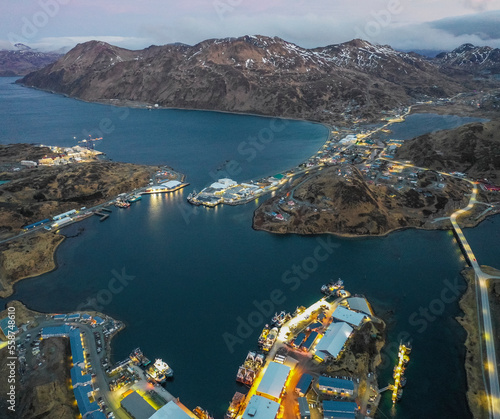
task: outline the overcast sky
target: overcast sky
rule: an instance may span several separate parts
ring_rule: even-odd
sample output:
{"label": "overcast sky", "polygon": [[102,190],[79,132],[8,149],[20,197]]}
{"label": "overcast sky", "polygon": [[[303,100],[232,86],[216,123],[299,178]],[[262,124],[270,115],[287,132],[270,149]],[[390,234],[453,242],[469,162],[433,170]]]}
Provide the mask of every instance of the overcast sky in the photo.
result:
{"label": "overcast sky", "polygon": [[0,22],[0,48],[12,48],[13,44],[20,42],[41,50],[53,50],[63,47],[73,47],[76,43],[97,39],[127,48],[135,49],[175,42],[194,44],[208,38],[233,37],[256,34],[278,36],[304,47],[323,46],[347,41],[356,38],[362,38],[374,43],[388,44],[397,49],[408,50],[418,49],[449,50],[467,42],[477,45],[500,47],[500,0],[179,0],[3,0]]}

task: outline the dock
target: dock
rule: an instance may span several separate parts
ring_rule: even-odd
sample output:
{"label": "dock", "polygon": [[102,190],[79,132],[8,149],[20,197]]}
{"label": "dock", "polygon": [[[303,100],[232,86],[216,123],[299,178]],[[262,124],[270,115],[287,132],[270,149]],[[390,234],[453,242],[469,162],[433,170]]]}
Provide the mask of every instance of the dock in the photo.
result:
{"label": "dock", "polygon": [[[95,212],[94,215],[101,217],[100,220],[101,222],[107,219],[107,217],[108,219],[110,215],[109,213]],[[111,212],[110,210],[107,211]]]}

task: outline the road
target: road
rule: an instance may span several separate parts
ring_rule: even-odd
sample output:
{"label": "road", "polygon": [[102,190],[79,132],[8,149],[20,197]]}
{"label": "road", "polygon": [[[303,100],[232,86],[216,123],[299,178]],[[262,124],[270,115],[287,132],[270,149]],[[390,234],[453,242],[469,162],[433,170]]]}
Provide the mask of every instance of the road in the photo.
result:
{"label": "road", "polygon": [[500,389],[494,339],[489,300],[487,281],[493,277],[484,273],[481,269],[472,250],[465,237],[456,219],[461,215],[472,209],[476,203],[477,192],[477,188],[474,183],[469,181],[473,186],[473,190],[468,204],[465,208],[455,211],[450,217],[453,228],[463,248],[466,253],[470,263],[475,272],[476,294],[479,288],[480,299],[478,300],[479,310],[482,314],[482,325],[480,316],[478,318],[479,326],[479,330],[483,329],[481,335],[482,340],[484,337],[487,358],[485,368],[488,376],[489,388],[489,395],[486,388],[491,419],[500,419]]}

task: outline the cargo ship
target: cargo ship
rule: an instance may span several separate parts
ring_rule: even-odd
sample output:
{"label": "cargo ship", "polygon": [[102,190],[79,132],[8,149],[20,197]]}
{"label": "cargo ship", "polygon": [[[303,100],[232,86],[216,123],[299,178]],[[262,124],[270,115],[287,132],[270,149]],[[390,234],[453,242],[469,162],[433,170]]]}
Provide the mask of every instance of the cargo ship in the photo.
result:
{"label": "cargo ship", "polygon": [[168,364],[160,359],[156,359],[155,363],[148,368],[146,372],[150,377],[158,383],[162,383],[166,381],[166,379],[173,376],[173,371],[168,365]]}

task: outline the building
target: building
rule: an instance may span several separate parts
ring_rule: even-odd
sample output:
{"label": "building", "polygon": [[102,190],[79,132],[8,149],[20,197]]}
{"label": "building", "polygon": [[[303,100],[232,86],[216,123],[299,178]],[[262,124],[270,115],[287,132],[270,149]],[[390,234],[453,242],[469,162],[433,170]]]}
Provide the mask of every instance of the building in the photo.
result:
{"label": "building", "polygon": [[49,338],[52,337],[68,337],[71,329],[71,326],[67,325],[62,325],[58,326],[52,326],[44,327],[41,331],[41,335],[43,339]]}
{"label": "building", "polygon": [[373,315],[373,312],[370,305],[366,299],[362,297],[350,297],[345,300],[348,304],[350,309],[353,310],[364,313],[370,316]]}
{"label": "building", "polygon": [[186,408],[183,408],[177,404],[172,400],[162,407],[151,416],[150,419],[197,419],[197,417]]}
{"label": "building", "polygon": [[243,414],[242,419],[275,419],[279,413],[280,405],[279,403],[258,395],[254,395],[250,400]]}
{"label": "building", "polygon": [[350,324],[353,326],[360,326],[361,324],[367,316],[365,314],[356,312],[348,309],[342,306],[338,306],[332,315],[332,317],[336,319]]}
{"label": "building", "polygon": [[92,380],[92,378],[90,374],[85,374],[83,370],[79,367],[77,366],[73,366],[70,371],[72,385],[74,388],[78,386],[86,386],[91,384]]}
{"label": "building", "polygon": [[293,342],[292,345],[297,348],[301,346],[301,345],[304,341],[306,337],[306,335],[302,332],[300,333],[299,333]]}
{"label": "building", "polygon": [[312,331],[309,335],[309,337],[303,342],[302,346],[304,350],[309,351],[310,351],[316,340],[319,335],[317,331]]}
{"label": "building", "polygon": [[325,400],[323,403],[323,415],[324,419],[354,419],[358,408],[357,404],[354,402],[330,401]]}
{"label": "building", "polygon": [[337,322],[330,325],[326,331],[325,334],[316,346],[315,356],[319,361],[323,361],[330,357],[335,359],[339,356],[343,349],[345,344],[353,332],[353,328],[345,322]]}
{"label": "building", "polygon": [[262,396],[279,403],[288,377],[291,370],[288,366],[274,362],[270,362],[262,378],[256,391],[256,395]]}
{"label": "building", "polygon": [[305,396],[305,395],[309,389],[312,383],[313,378],[310,374],[304,373],[301,377],[298,382],[295,389],[296,393],[301,397]]}
{"label": "building", "polygon": [[300,419],[310,419],[311,416],[310,411],[309,405],[307,399],[304,397],[299,397],[298,400]]}
{"label": "building", "polygon": [[99,405],[95,402],[91,402],[89,398],[93,391],[91,385],[85,386],[79,386],[73,387],[73,390],[78,407],[83,419],[89,418],[89,415],[95,412],[99,411]]}
{"label": "building", "polygon": [[73,364],[82,368],[85,368],[85,358],[82,340],[80,330],[76,328],[77,329],[70,330],[69,333],[71,352]]}
{"label": "building", "polygon": [[131,391],[127,396],[122,399],[121,403],[121,407],[134,419],[148,419],[155,414],[156,410],[138,393],[135,391]]}
{"label": "building", "polygon": [[325,393],[339,395],[345,397],[354,395],[354,385],[353,381],[343,379],[320,376],[318,380],[318,388],[320,392]]}

